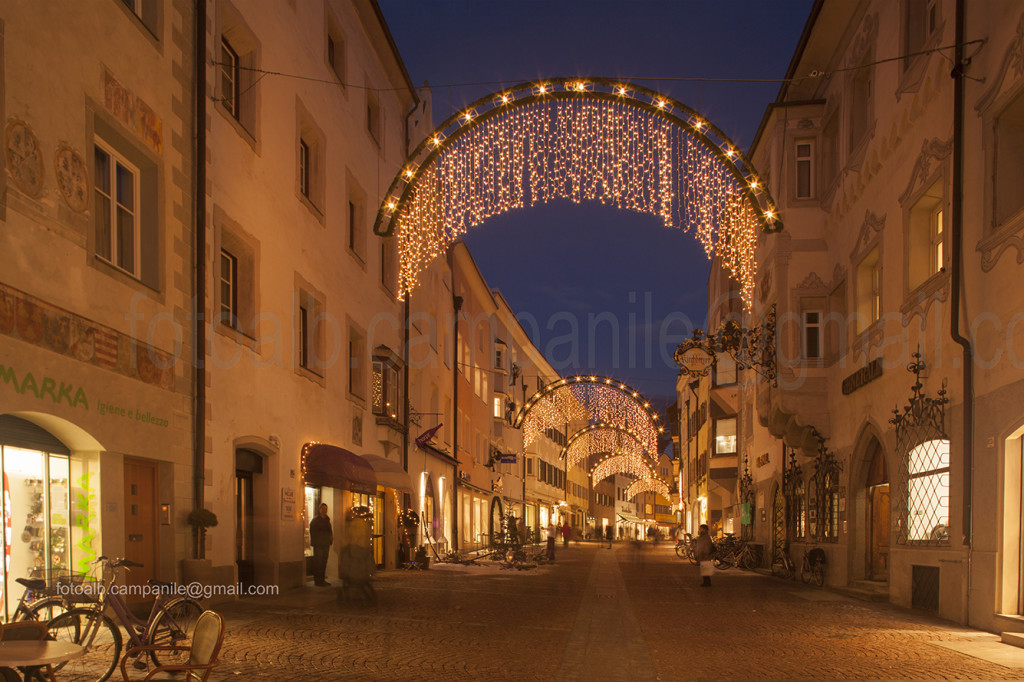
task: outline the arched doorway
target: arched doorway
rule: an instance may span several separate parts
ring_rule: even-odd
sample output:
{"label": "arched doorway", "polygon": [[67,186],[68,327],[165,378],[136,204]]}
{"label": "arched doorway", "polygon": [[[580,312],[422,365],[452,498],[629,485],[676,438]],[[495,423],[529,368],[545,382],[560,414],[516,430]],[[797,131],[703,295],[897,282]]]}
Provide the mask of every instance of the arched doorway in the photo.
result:
{"label": "arched doorway", "polygon": [[890,503],[889,482],[884,453],[880,444],[875,438],[868,448],[870,463],[865,484],[867,493],[867,527],[868,533],[866,574],[868,579],[880,581],[888,580],[890,531]]}

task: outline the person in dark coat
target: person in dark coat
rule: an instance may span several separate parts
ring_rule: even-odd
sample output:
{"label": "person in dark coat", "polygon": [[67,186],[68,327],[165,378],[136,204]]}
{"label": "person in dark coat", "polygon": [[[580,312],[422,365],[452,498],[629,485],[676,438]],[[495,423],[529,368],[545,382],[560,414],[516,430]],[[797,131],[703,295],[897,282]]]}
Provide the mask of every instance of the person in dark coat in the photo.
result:
{"label": "person in dark coat", "polygon": [[699,528],[699,533],[695,543],[694,549],[695,557],[700,564],[702,579],[702,586],[711,586],[711,575],[713,571],[713,566],[714,544],[709,534],[709,530],[707,524],[702,524]]}
{"label": "person in dark coat", "polygon": [[333,533],[330,519],[328,515],[328,505],[324,503],[319,506],[318,515],[311,521],[309,529],[310,535],[310,543],[313,548],[313,570],[314,582],[316,586],[327,586],[331,585],[325,579],[326,568],[331,545],[333,544]]}
{"label": "person in dark coat", "polygon": [[607,540],[609,550],[612,546],[613,536],[613,529],[610,524],[605,526],[604,531],[606,540]]}

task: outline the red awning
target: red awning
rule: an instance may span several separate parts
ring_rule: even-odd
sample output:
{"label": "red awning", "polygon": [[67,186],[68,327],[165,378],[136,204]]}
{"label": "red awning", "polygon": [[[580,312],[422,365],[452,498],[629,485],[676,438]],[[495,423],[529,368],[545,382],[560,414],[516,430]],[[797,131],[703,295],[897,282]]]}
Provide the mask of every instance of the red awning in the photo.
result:
{"label": "red awning", "polygon": [[356,454],[342,448],[325,444],[306,444],[305,449],[305,481],[306,485],[323,486],[349,490],[356,493],[375,494],[377,486],[376,474],[370,464]]}

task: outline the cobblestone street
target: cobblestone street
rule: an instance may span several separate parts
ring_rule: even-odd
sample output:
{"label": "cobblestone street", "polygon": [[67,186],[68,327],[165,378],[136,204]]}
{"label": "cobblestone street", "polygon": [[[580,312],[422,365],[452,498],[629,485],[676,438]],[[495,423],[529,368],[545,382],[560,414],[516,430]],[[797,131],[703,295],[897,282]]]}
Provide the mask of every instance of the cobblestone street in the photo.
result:
{"label": "cobblestone street", "polygon": [[427,571],[388,571],[377,576],[378,606],[338,605],[335,588],[300,588],[276,597],[240,601],[218,607],[227,617],[228,633],[215,679],[383,679],[624,680],[743,678],[809,679],[1024,679],[1024,650],[1000,643],[998,637],[886,605],[860,601],[829,591],[738,570],[717,573],[710,589],[699,587],[698,568],[676,558],[670,545],[639,548],[620,543],[611,551],[590,543],[559,550],[556,564],[523,571],[502,570],[494,566],[436,566]]}

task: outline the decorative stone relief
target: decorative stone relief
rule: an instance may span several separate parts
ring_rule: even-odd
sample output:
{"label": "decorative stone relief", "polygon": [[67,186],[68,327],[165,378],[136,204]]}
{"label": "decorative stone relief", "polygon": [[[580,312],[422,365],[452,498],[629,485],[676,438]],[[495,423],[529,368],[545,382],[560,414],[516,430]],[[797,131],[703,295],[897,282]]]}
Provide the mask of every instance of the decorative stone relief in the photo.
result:
{"label": "decorative stone relief", "polygon": [[16,186],[24,193],[34,198],[42,192],[44,173],[42,156],[37,138],[31,129],[24,121],[14,120],[7,125],[5,140],[6,160],[8,170]]}
{"label": "decorative stone relief", "polygon": [[874,238],[874,235],[879,233],[884,229],[886,218],[885,214],[879,217],[869,209],[867,209],[853,249],[851,252],[851,260],[858,260],[857,254],[864,251]]}
{"label": "decorative stone relief", "polygon": [[827,285],[820,277],[817,273],[812,271],[795,287],[796,289],[811,290],[822,290],[827,289]]}
{"label": "decorative stone relief", "polygon": [[89,196],[89,184],[87,168],[83,157],[75,150],[69,146],[63,144],[58,147],[55,158],[55,170],[58,187],[65,201],[74,212],[84,212],[88,206]]}
{"label": "decorative stone relief", "polygon": [[912,169],[910,179],[906,188],[899,198],[900,204],[905,203],[919,185],[927,181],[931,173],[931,165],[933,161],[940,161],[946,159],[952,152],[952,140],[944,142],[936,138],[923,140],[921,151]]}

